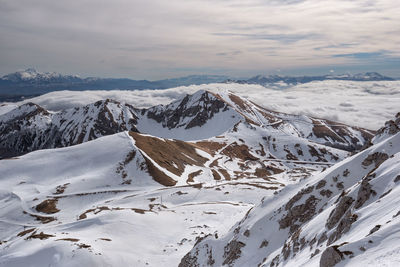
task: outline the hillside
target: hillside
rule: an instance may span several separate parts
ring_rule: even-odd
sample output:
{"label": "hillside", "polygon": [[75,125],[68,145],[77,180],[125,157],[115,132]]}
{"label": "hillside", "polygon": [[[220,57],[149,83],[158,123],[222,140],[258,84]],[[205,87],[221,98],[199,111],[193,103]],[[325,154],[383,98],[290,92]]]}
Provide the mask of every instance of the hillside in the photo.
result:
{"label": "hillside", "polygon": [[357,127],[351,127],[340,123],[304,116],[296,116],[270,111],[229,92],[223,92],[216,94],[201,90],[192,95],[187,95],[183,98],[165,106],[161,105],[145,109],[138,109],[129,104],[108,99],[96,102],[82,107],[64,110],[56,113],[48,111],[36,104],[32,103],[23,104],[0,115],[0,137],[0,158],[16,156],[39,149],[62,147],[79,144],[103,136],[125,131],[132,131],[150,134],[154,136],[177,139],[187,141],[205,139],[236,131],[234,129],[245,124],[256,132],[260,139],[265,138],[271,139],[270,143],[276,143],[274,135],[285,135],[294,140],[306,140],[317,144],[348,151],[353,151],[362,147],[372,136],[373,132]]}
{"label": "hillside", "polygon": [[53,112],[33,103],[1,106],[0,117],[1,153],[4,158],[0,162],[0,266],[76,266],[80,265],[189,266],[291,266],[300,264],[329,266],[333,262],[341,264],[360,262],[371,265],[397,262],[396,242],[398,206],[397,187],[400,157],[398,116],[376,132],[314,117],[272,111],[229,91],[211,92],[202,90],[166,105],[138,108],[124,102],[107,99],[80,107]]}
{"label": "hillside", "polygon": [[313,266],[366,266],[392,266],[399,263],[399,211],[398,185],[400,174],[400,135],[395,133],[367,149],[298,184],[286,187],[271,199],[262,201],[261,204],[249,211],[225,236],[217,238],[210,236],[198,243],[182,260],[180,266],[292,266],[296,265]]}

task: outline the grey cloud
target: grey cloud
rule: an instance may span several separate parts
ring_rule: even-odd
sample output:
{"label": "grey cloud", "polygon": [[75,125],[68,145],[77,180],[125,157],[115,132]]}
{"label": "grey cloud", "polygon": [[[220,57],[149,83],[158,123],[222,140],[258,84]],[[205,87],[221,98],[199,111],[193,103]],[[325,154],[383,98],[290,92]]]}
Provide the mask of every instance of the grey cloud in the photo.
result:
{"label": "grey cloud", "polygon": [[296,42],[300,40],[307,39],[312,39],[317,38],[320,36],[317,34],[275,34],[255,33],[251,34],[243,33],[213,33],[213,35],[220,36],[236,37],[240,37],[249,39],[264,40],[272,40],[284,43],[291,43]]}
{"label": "grey cloud", "polygon": [[[154,79],[177,76],[199,70],[210,73],[217,70],[226,70],[239,74],[291,68],[306,68],[322,66],[353,65],[361,57],[341,56],[331,56],[384,51],[386,55],[398,55],[400,24],[398,18],[400,7],[397,0],[356,1],[330,0],[323,1],[317,0],[190,0],[154,0],[150,1],[138,0],[57,0],[17,0],[0,0],[0,70],[3,74],[28,66],[34,66],[44,71],[57,71],[85,75],[120,76]],[[400,70],[392,62],[386,69]]]}

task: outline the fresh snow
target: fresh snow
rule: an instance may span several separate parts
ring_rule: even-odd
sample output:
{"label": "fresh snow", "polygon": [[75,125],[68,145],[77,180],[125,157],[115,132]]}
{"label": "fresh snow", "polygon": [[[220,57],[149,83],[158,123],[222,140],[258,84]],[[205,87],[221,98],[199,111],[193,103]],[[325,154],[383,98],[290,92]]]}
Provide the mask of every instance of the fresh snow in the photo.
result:
{"label": "fresh snow", "polygon": [[398,111],[398,103],[400,103],[400,81],[376,81],[370,82],[328,80],[326,81],[317,81],[298,85],[281,90],[274,89],[252,84],[214,84],[186,86],[162,90],[118,91],[61,91],[49,93],[32,99],[26,100],[24,102],[30,101],[40,105],[50,110],[59,110],[84,105],[108,98],[129,103],[138,108],[155,106],[161,104],[165,105],[186,95],[194,93],[200,90],[208,90],[216,93],[227,90],[246,98],[268,109],[293,114],[303,114],[318,117],[375,130],[382,126],[382,122],[392,118]]}
{"label": "fresh snow", "polygon": [[[380,91],[366,82],[351,82],[325,81],[310,83],[282,91],[270,90],[255,92],[256,85],[220,84],[184,87],[152,92],[160,97],[156,106],[148,110],[137,109],[125,104],[154,103],[137,92],[58,92],[60,104],[72,109],[47,113],[39,108],[44,115],[26,122],[29,127],[43,126],[49,124],[61,126],[63,131],[86,132],[84,143],[68,147],[35,151],[21,156],[0,160],[0,266],[177,266],[186,255],[194,255],[199,266],[223,266],[234,240],[245,244],[226,265],[239,266],[269,266],[273,261],[276,266],[318,266],[323,253],[328,247],[337,245],[340,251],[353,254],[344,256],[337,266],[396,266],[399,262],[399,217],[400,135],[382,127],[372,144],[366,143],[359,129],[306,116],[304,110],[295,115],[270,111],[259,106],[270,108],[275,103],[284,106],[284,99],[290,91],[293,97],[302,91],[318,99],[319,90],[331,99],[334,106],[339,98],[353,94],[343,105],[336,106],[340,119],[373,108],[371,99],[383,99],[391,95],[386,111],[383,106],[375,109],[379,114],[364,117],[364,122],[382,119],[396,110],[394,102],[400,93],[394,88],[395,82],[375,82],[384,89]],[[357,208],[353,202],[348,211],[357,217],[348,230],[330,244],[325,240],[318,244],[309,245],[314,237],[319,240],[325,232],[330,237],[341,224],[337,222],[333,228],[328,229],[326,225],[333,211],[337,209],[343,194],[356,200],[367,177],[373,193]],[[194,147],[195,153],[183,156],[192,159],[196,153],[207,160],[202,166],[185,165],[182,175],[175,175],[166,165],[177,169],[180,162],[168,159],[169,154],[183,153],[179,151],[164,151],[165,158],[154,159],[149,156],[159,147],[139,148],[141,137],[147,142],[152,138],[163,144],[172,143]],[[88,134],[99,111],[98,107],[104,107],[106,117],[122,124],[137,119],[136,127],[142,134],[122,132],[88,141]],[[188,109],[200,106],[206,111],[217,98],[228,104],[202,125],[187,129],[185,127],[195,116],[174,116],[173,112],[181,107]],[[291,199],[294,208],[306,204],[311,195],[319,199],[309,219],[298,218],[287,227],[280,227],[280,221],[293,210],[285,208]],[[15,106],[6,104],[0,107],[0,123],[38,110],[34,104]],[[168,129],[146,117],[149,110],[162,114],[172,112],[172,117],[178,120],[178,126]],[[163,186],[154,180],[148,168],[148,163],[177,182],[175,186]],[[351,156],[349,152],[329,145],[337,144],[365,144],[367,148]],[[29,100],[47,107],[53,106],[57,92]],[[53,202],[57,210],[46,213],[38,208],[45,200]],[[270,170],[270,168],[279,170],[260,177],[255,175],[257,170]],[[322,137],[313,130],[319,126],[331,134]],[[92,103],[105,96],[124,100],[120,103],[111,100]],[[214,95],[201,90],[189,97],[185,94],[195,89],[209,89]],[[201,146],[201,141],[219,148],[210,151]],[[362,100],[366,106],[346,109]],[[285,112],[302,108],[286,104]],[[164,103],[164,101],[185,97],[186,103],[179,101]],[[323,196],[321,189],[330,189],[332,196]],[[302,247],[294,249],[302,238],[308,243]],[[339,97],[327,90],[317,89],[328,85]],[[191,182],[187,181],[189,175],[201,171]],[[299,225],[299,231],[289,232],[294,223]],[[343,127],[340,135],[331,129],[338,126]],[[236,98],[231,92],[239,92],[245,99]],[[64,116],[69,117],[71,123],[62,124]],[[304,101],[312,109],[311,98]],[[214,176],[215,172],[223,179],[217,180]],[[377,164],[376,154],[383,160]],[[202,102],[203,96],[212,100]],[[225,179],[224,170],[231,178]],[[303,195],[292,200],[301,191]],[[185,143],[173,139],[191,141]],[[322,188],[315,189],[324,181]],[[312,186],[311,192],[303,193]],[[88,101],[89,105],[80,107]]]}
{"label": "fresh snow", "polygon": [[[137,168],[144,160],[137,152],[135,158],[125,169],[133,182],[129,185],[122,185],[123,180],[116,170],[119,165],[132,150],[137,150],[132,139],[124,132],[67,148],[36,151],[16,159],[4,160],[0,161],[0,219],[0,239],[2,243],[0,253],[0,266],[66,266],[83,265],[120,266],[124,265],[145,266],[176,266],[185,253],[194,245],[197,237],[209,234],[225,234],[235,221],[239,220],[247,210],[266,196],[272,195],[273,191],[227,182],[216,186],[213,182],[200,189],[186,185],[167,188],[160,186],[146,173]],[[57,208],[61,210],[54,215],[58,220],[43,225],[32,216],[36,215],[52,216],[37,212],[33,207],[43,200],[52,196],[59,197]],[[55,236],[45,240],[33,239],[25,240],[31,233],[21,237],[16,237],[19,232],[36,227],[38,233],[42,232]],[[56,195],[56,187],[68,184],[63,193]],[[87,218],[78,220],[79,216],[90,209],[96,210],[87,213]],[[79,248],[80,244],[90,245],[90,248]],[[68,241],[68,238],[78,238],[77,242]],[[111,210],[95,209],[106,206]]]}

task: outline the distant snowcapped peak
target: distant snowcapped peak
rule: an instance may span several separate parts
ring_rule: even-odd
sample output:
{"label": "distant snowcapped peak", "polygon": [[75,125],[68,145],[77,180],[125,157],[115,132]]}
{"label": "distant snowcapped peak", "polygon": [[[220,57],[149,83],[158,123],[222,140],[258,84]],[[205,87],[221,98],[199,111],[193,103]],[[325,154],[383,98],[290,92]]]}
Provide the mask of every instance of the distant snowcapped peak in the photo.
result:
{"label": "distant snowcapped peak", "polygon": [[63,75],[59,73],[53,72],[40,72],[33,68],[29,68],[27,69],[8,74],[2,77],[2,79],[16,82],[23,81],[45,81],[57,79],[64,79],[79,78],[79,76],[75,75]]}

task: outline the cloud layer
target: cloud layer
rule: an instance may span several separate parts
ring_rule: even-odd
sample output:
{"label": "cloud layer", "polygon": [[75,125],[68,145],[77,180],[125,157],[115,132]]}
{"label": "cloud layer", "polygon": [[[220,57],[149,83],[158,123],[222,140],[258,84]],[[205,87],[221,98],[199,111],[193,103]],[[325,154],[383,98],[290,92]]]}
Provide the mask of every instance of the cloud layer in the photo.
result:
{"label": "cloud layer", "polygon": [[109,98],[129,103],[139,108],[148,107],[160,104],[167,104],[199,90],[208,90],[214,92],[229,90],[258,104],[272,110],[294,114],[304,114],[336,121],[375,130],[383,126],[384,122],[394,118],[395,114],[400,111],[399,107],[400,99],[400,81],[380,82],[327,81],[313,82],[296,86],[283,90],[270,89],[257,85],[229,84],[215,84],[181,87],[163,90],[121,91],[66,91],[54,92],[27,100],[38,104],[48,109],[57,111],[62,109],[85,105],[103,99]]}
{"label": "cloud layer", "polygon": [[[0,34],[2,38],[0,45],[0,72],[6,73],[22,67],[33,66],[45,71],[56,71],[80,74],[154,79],[196,73],[224,73],[234,75],[247,75],[263,72],[273,72],[279,69],[287,70],[306,69],[315,71],[332,69],[349,70],[365,65],[374,70],[399,71],[400,23],[400,6],[397,0],[359,0],[355,1],[341,0],[189,0],[147,0],[77,0],[65,1],[39,0],[35,1],[25,0],[0,0]],[[350,55],[374,55],[367,58]]]}

